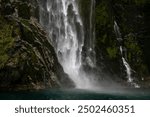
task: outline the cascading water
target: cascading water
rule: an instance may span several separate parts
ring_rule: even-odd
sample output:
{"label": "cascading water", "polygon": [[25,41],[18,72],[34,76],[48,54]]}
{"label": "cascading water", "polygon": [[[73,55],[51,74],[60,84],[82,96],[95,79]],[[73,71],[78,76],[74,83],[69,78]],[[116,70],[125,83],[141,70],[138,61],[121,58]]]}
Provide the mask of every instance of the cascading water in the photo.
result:
{"label": "cascading water", "polygon": [[[59,62],[60,62],[64,69],[64,70],[75,83],[77,88],[91,88],[93,87],[92,82],[86,73],[81,70],[82,62],[82,49],[84,45],[84,28],[82,20],[79,13],[79,9],[78,7],[77,0],[47,0],[43,2],[45,3],[39,3],[41,4],[40,13],[40,22],[47,30],[49,34],[50,40],[54,47],[58,57]],[[92,40],[94,32],[92,32],[91,33],[90,42],[92,44],[94,40]],[[91,20],[90,22],[90,30],[93,31],[92,22]],[[94,47],[90,44],[90,51],[93,51]],[[94,3],[92,2],[91,10],[93,10],[93,7]],[[91,12],[90,18],[91,16],[90,20],[92,19],[93,14]]]}
{"label": "cascading water", "polygon": [[95,18],[93,18],[95,15],[95,10],[94,12],[95,8],[95,0],[90,0],[90,4],[91,4],[90,8],[90,12],[89,19],[90,19],[89,26],[89,46],[88,44],[89,48],[89,49],[87,53],[88,57],[87,55],[87,62],[89,66],[93,68],[94,67],[96,66],[96,62],[95,51],[94,52],[95,48],[94,50],[95,46],[94,42],[95,40],[95,25],[94,27],[95,22]]}
{"label": "cascading water", "polygon": [[[132,81],[134,80],[133,79],[131,75],[132,75],[132,70],[129,64],[126,60],[123,54],[123,47],[121,43],[120,45],[120,52],[122,57],[122,61],[126,69],[126,71],[129,84],[130,82],[134,87],[139,88],[140,86]],[[123,41],[122,35],[121,35],[119,27],[116,21],[114,21],[114,30],[118,41],[121,42]]]}

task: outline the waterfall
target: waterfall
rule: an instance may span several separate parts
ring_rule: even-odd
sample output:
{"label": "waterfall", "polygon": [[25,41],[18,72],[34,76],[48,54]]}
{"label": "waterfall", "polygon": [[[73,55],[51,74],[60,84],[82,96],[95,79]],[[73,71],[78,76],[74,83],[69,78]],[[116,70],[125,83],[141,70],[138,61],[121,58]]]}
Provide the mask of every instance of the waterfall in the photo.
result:
{"label": "waterfall", "polygon": [[94,26],[95,22],[95,18],[92,17],[95,17],[95,10],[94,12],[95,8],[95,0],[90,0],[91,4],[90,8],[90,12],[89,19],[90,19],[89,26],[89,40],[88,38],[89,42],[89,49],[87,55],[88,55],[87,58],[87,62],[89,66],[93,68],[94,67],[96,66],[96,62],[95,51],[94,52],[95,48],[95,43],[94,45],[95,39],[95,24]]}
{"label": "waterfall", "polygon": [[[91,79],[88,76],[88,74],[81,70],[82,64],[82,49],[84,45],[84,27],[79,11],[77,0],[48,0],[44,1],[40,1],[40,23],[47,29],[49,36],[51,40],[50,41],[53,45],[57,54],[58,59],[64,70],[74,82],[75,83],[77,88],[89,88],[93,87]],[[91,32],[90,37],[91,44],[89,48],[90,48],[90,51],[93,51],[94,47],[92,44],[93,42],[93,36],[94,34],[92,25],[93,19],[92,21],[93,11],[93,7],[94,3],[92,2],[91,6],[90,23],[90,28]]]}
{"label": "waterfall", "polygon": [[123,65],[125,66],[128,80],[129,83],[132,83],[130,84],[137,88],[141,87],[137,84],[133,82],[132,74],[132,70],[129,64],[125,58],[123,54],[123,47],[121,43],[123,40],[122,35],[121,35],[119,27],[116,21],[114,21],[114,29],[117,39],[120,43],[120,51],[122,58]]}

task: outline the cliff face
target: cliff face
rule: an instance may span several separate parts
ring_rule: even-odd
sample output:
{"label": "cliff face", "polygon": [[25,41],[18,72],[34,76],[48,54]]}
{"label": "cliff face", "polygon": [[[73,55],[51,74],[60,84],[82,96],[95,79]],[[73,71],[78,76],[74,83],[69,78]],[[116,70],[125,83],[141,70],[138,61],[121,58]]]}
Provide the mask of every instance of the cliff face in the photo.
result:
{"label": "cliff face", "polygon": [[[10,89],[38,89],[52,87],[74,87],[74,84],[70,81],[68,77],[64,72],[60,64],[59,64],[53,48],[50,43],[47,34],[38,22],[39,15],[39,11],[38,0],[0,0],[0,85],[1,89],[9,90]],[[143,87],[150,87],[150,51],[149,53],[150,45],[150,22],[150,4],[149,0],[96,0],[96,5],[95,14],[93,12],[93,18],[95,16],[95,21],[96,35],[95,45],[96,59],[96,66],[99,70],[90,68],[85,65],[88,72],[92,72],[93,74],[98,76],[99,81],[102,82],[102,80],[123,82],[127,82],[127,76],[125,67],[122,61],[122,56],[119,49],[120,43],[123,47],[123,54],[132,69],[132,76],[135,82],[139,83]],[[90,20],[90,8],[91,0],[78,0],[83,22],[85,26],[85,44],[83,48],[83,62],[85,62],[89,47],[87,48],[89,43],[87,39],[89,36],[90,28],[89,24]],[[116,38],[116,35],[114,29],[114,21],[118,24],[123,41],[119,42]],[[94,20],[91,22],[94,23]]]}
{"label": "cliff face", "polygon": [[[123,45],[124,56],[127,61],[130,65],[133,71],[132,72],[132,77],[144,87],[149,87],[149,83],[146,81],[149,80],[150,72],[150,63],[149,65],[150,59],[149,49],[150,45],[149,39],[150,37],[150,26],[149,22],[150,16],[150,12],[149,8],[150,6],[150,2],[147,0],[96,0],[96,48],[97,62],[98,66],[102,66],[104,72],[107,71],[111,74],[116,74],[116,75],[124,80],[127,80],[126,75],[125,68],[122,62],[119,48],[120,42],[117,41],[114,29],[114,22],[115,20],[118,24],[123,40],[121,43],[122,47]],[[143,82],[147,82],[146,84]]]}
{"label": "cliff face", "polygon": [[[61,86],[68,87],[73,86],[73,83],[69,80],[67,75],[64,72],[58,61],[53,48],[50,43],[47,35],[43,28],[41,27],[36,18],[38,18],[38,5],[36,0],[0,0],[0,85],[1,89],[7,90],[12,89],[38,89],[52,87],[63,87]],[[66,85],[66,81],[67,83],[69,85]]]}
{"label": "cliff face", "polygon": [[[97,69],[90,68],[86,64],[86,58],[88,55],[89,45],[88,47],[89,42],[90,26],[89,24],[90,20],[91,0],[78,0],[80,11],[85,29],[84,28],[85,34],[85,38],[83,50],[83,63],[85,63],[85,69],[89,72],[91,71],[97,77],[100,82],[100,86],[103,81],[110,82],[118,82],[125,85],[129,86],[130,85],[127,81],[128,81],[126,68],[123,62],[122,57],[123,56],[130,66],[132,74],[133,81],[142,86],[140,87],[149,87],[150,85],[149,79],[150,73],[150,54],[149,50],[150,44],[149,40],[150,36],[149,31],[150,33],[150,26],[149,22],[150,16],[150,9],[149,11],[150,3],[148,0],[95,0],[96,4],[95,5],[95,10],[93,14],[93,18],[96,18],[92,22],[95,27],[95,32],[96,36],[94,46],[95,44],[96,65]],[[122,41],[118,41],[114,27],[115,22],[117,23],[120,30]],[[120,47],[121,45],[123,49],[123,54],[121,54]]]}

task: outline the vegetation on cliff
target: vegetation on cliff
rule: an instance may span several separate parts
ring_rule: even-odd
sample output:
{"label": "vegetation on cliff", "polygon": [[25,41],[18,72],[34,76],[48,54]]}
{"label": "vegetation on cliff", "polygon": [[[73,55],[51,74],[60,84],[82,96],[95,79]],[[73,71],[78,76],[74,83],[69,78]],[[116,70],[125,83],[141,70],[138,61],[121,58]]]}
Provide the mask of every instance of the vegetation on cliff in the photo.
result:
{"label": "vegetation on cliff", "polygon": [[[1,89],[7,90],[16,89],[14,90],[21,89],[38,89],[52,87],[58,87],[63,86],[67,87],[71,83],[73,87],[73,83],[68,79],[68,76],[64,73],[62,68],[58,61],[54,50],[50,43],[47,35],[43,28],[40,25],[35,17],[36,17],[36,13],[34,13],[35,8],[37,7],[33,6],[36,2],[36,1],[31,3],[30,1],[14,0],[15,1],[3,0],[1,1],[0,2],[0,7],[1,5],[0,12],[0,85]],[[64,84],[68,81],[68,85]]]}
{"label": "vegetation on cliff", "polygon": [[[149,19],[150,13],[149,9],[150,3],[148,0],[109,0],[96,0],[96,48],[97,58],[98,62],[96,63],[100,66],[102,61],[106,64],[105,69],[109,69],[112,74],[116,74],[120,77],[125,79],[123,80],[127,80],[124,66],[121,60],[121,54],[119,49],[119,45],[121,44],[123,47],[124,56],[130,65],[133,71],[132,72],[134,80],[138,80],[141,84],[142,83],[144,79],[146,82],[149,78],[150,69],[149,59],[150,55],[148,51],[149,51],[150,44],[148,40],[150,36],[148,32],[150,31]],[[114,29],[114,22],[115,20],[118,24],[123,40],[121,43],[116,39],[116,37]],[[147,84],[143,87],[147,87],[149,84],[147,86]]]}

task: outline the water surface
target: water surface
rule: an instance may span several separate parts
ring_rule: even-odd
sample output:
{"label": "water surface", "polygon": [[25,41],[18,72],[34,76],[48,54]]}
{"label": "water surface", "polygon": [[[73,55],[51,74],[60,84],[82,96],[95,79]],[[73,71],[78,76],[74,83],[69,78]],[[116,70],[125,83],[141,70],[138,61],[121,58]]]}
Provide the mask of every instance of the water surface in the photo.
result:
{"label": "water surface", "polygon": [[149,89],[113,89],[109,89],[93,90],[95,91],[90,90],[72,89],[47,89],[45,90],[26,91],[18,91],[4,92],[0,92],[0,99],[3,100],[149,100],[150,98],[150,93]]}

